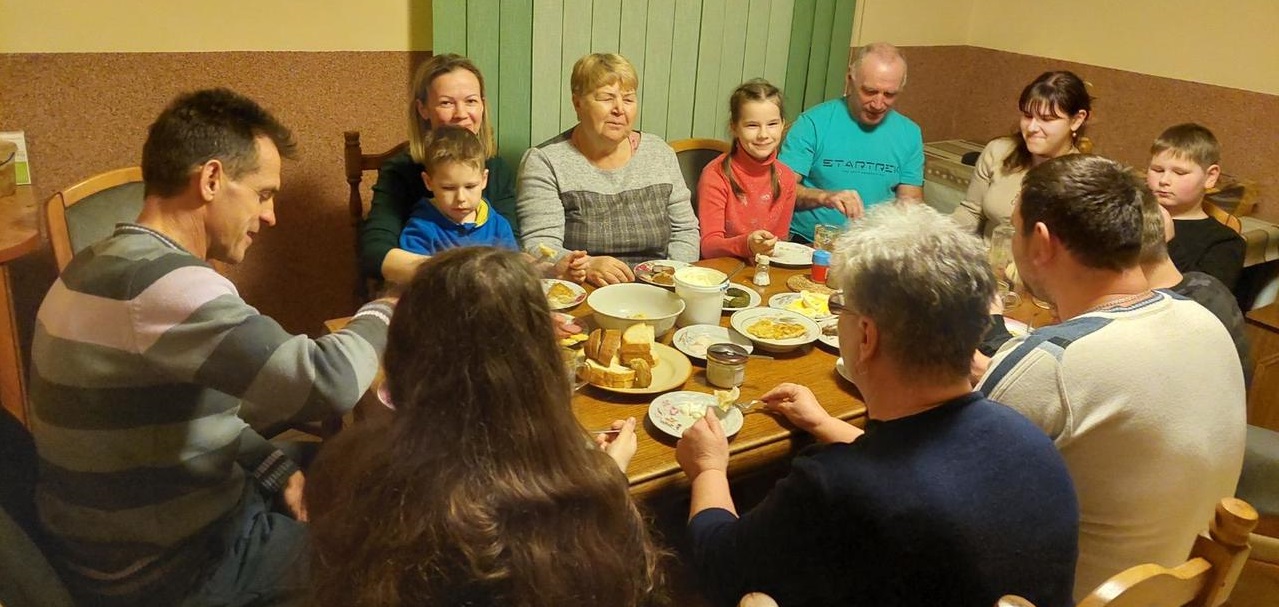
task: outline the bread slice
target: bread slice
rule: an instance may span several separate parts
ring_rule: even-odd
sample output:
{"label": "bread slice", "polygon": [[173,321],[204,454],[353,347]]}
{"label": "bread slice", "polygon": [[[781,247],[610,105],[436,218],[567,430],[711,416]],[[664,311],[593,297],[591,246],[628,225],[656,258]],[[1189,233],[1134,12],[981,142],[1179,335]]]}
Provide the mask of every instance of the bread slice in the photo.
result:
{"label": "bread slice", "polygon": [[621,345],[621,331],[612,329],[606,329],[603,333],[599,348],[594,360],[602,365],[607,366],[614,364],[617,359],[617,355]]}
{"label": "bread slice", "polygon": [[626,329],[622,336],[619,358],[628,362],[635,359],[644,360],[650,367],[658,365],[658,361],[654,347],[655,335],[653,327],[645,323],[638,323]]}
{"label": "bread slice", "polygon": [[648,388],[652,382],[652,373],[650,364],[645,360],[636,358],[627,361],[627,366],[634,370],[635,375],[633,387],[638,388]]}
{"label": "bread slice", "polygon": [[587,378],[589,383],[601,386],[615,388],[631,388],[634,384],[636,376],[635,370],[618,365],[603,365],[594,360],[587,359]]}
{"label": "bread slice", "polygon": [[584,350],[585,356],[589,359],[597,359],[603,333],[602,329],[594,329],[589,335]]}

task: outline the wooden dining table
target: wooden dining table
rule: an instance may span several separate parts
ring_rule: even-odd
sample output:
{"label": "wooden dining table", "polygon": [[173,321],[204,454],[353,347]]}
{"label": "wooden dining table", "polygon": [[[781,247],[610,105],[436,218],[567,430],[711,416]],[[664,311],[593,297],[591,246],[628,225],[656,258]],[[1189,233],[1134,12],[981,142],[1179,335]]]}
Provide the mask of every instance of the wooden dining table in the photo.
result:
{"label": "wooden dining table", "polygon": [[[676,439],[656,428],[647,418],[648,406],[658,394],[623,394],[588,385],[576,392],[570,404],[584,429],[606,428],[612,421],[633,416],[637,421],[638,449],[627,470],[633,496],[645,499],[686,494],[688,483],[675,458]],[[815,342],[788,353],[771,353],[757,349],[746,364],[745,381],[740,387],[742,403],[758,397],[779,384],[789,382],[807,386],[831,415],[859,426],[865,424],[866,408],[855,386],[836,372],[837,350]],[[781,416],[755,409],[744,417],[742,429],[729,439],[730,455],[729,474],[733,479],[783,465],[797,452],[813,441]],[[773,294],[792,292],[787,283],[794,276],[809,276],[810,268],[771,267],[769,286],[757,287],[751,281],[755,268],[736,258],[716,258],[698,261],[695,265],[717,269],[728,275],[732,285],[758,292],[765,307]],[[704,361],[693,359],[693,372],[684,383],[670,389],[711,393],[715,388],[707,382]],[[1039,327],[1049,318],[1048,312],[1032,305],[1026,296],[1021,304],[1007,315]],[[357,407],[357,416],[382,415],[389,412],[374,395],[377,382]],[[565,312],[588,323],[592,312],[586,301]],[[347,319],[335,319],[325,324],[332,331],[339,330]],[[670,345],[674,330],[658,337],[659,342]],[[720,326],[729,327],[730,313],[722,314]]]}

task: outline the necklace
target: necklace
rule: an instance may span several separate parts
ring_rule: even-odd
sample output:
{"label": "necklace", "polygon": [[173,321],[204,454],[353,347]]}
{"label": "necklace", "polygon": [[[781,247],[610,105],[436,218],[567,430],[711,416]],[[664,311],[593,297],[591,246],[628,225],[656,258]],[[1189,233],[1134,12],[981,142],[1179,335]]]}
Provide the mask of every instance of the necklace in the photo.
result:
{"label": "necklace", "polygon": [[1085,314],[1109,309],[1119,307],[1142,300],[1153,294],[1149,289],[1143,291],[1107,301],[1087,309],[1080,314]]}

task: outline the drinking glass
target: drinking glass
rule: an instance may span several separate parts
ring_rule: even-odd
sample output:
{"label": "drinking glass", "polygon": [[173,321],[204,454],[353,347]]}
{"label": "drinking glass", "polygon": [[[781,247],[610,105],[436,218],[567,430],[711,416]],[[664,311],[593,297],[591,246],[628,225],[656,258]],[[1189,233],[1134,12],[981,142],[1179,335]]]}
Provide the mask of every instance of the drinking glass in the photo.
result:
{"label": "drinking glass", "polygon": [[1015,271],[1015,264],[1012,252],[1012,239],[1014,232],[1014,227],[1010,224],[1005,223],[998,226],[993,230],[989,252],[989,260],[997,282],[998,293],[1002,300],[1005,310],[1010,310],[1020,304],[1021,298],[1013,289],[1013,282],[1010,278],[1010,271]]}
{"label": "drinking glass", "polygon": [[825,224],[820,224],[815,227],[814,231],[813,248],[833,252],[835,242],[842,230],[840,226]]}

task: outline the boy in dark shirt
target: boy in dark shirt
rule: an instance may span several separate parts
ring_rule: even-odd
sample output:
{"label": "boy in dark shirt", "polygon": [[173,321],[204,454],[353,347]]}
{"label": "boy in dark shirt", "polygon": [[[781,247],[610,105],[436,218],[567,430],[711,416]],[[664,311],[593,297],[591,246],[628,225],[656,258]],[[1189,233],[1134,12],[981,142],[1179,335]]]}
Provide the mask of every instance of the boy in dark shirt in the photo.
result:
{"label": "boy in dark shirt", "polygon": [[1168,252],[1177,269],[1183,272],[1198,271],[1215,277],[1233,291],[1243,266],[1245,243],[1238,233],[1207,215],[1203,208],[1205,189],[1215,186],[1220,174],[1220,147],[1212,132],[1199,124],[1187,123],[1168,128],[1155,141],[1151,149],[1151,158],[1147,173],[1147,182],[1162,206],[1168,210],[1175,223],[1175,237],[1168,244]]}

